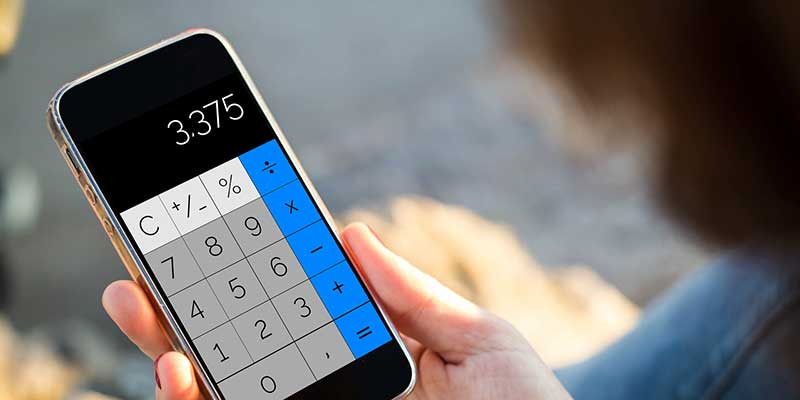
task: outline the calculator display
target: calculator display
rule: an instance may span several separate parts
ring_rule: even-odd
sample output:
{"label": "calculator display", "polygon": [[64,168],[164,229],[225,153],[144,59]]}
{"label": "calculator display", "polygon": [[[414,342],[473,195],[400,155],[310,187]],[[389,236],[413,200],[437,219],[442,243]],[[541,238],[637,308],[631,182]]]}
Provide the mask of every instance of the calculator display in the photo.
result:
{"label": "calculator display", "polygon": [[[294,395],[341,394],[345,396],[375,395],[381,371],[393,374],[404,370],[394,362],[402,354],[397,341],[353,267],[272,124],[236,68],[212,67],[187,71],[172,67],[183,74],[151,84],[131,85],[130,73],[159,66],[146,56],[127,71],[110,70],[105,85],[123,85],[108,91],[90,80],[61,104],[67,129],[79,131],[75,146],[158,292],[204,369],[208,380],[225,399],[281,399]],[[128,91],[131,111],[116,108],[94,98],[101,89],[110,92]],[[179,41],[174,59],[189,64],[203,52]],[[77,118],[76,104],[86,103],[90,93],[98,111],[93,118]],[[356,373],[369,377],[368,382],[356,383]]]}

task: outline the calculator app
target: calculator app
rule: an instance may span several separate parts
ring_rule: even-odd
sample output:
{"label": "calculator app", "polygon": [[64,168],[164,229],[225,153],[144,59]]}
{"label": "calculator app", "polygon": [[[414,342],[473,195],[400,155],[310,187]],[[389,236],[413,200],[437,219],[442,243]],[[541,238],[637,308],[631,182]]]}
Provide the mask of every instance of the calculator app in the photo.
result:
{"label": "calculator app", "polygon": [[177,317],[215,382],[227,399],[281,399],[291,395],[383,345],[393,339],[341,249],[278,142],[273,139],[123,211],[121,217]]}

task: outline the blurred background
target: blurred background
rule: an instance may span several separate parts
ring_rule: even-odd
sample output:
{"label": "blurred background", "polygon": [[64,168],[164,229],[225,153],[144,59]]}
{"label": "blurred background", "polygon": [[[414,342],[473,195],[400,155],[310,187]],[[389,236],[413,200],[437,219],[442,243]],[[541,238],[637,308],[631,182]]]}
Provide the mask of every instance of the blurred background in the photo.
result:
{"label": "blurred background", "polygon": [[[412,194],[468,208],[486,219],[511,227],[527,251],[545,266],[585,264],[637,305],[643,305],[706,257],[703,251],[693,247],[649,205],[637,160],[619,155],[587,156],[585,151],[577,152],[532,107],[547,102],[547,92],[514,61],[497,35],[489,3],[477,0],[292,2],[278,1],[155,1],[117,2],[37,0],[25,3],[15,47],[0,59],[0,261],[4,310],[14,330],[27,337],[39,338],[64,357],[80,360],[97,377],[83,384],[89,388],[124,398],[152,397],[152,364],[129,345],[103,312],[99,300],[104,286],[112,280],[126,278],[126,273],[45,129],[44,113],[48,100],[63,83],[121,56],[192,27],[208,27],[222,32],[234,45],[331,211],[338,215],[354,208],[381,210],[396,196]],[[0,25],[10,32],[19,0],[0,0]]]}

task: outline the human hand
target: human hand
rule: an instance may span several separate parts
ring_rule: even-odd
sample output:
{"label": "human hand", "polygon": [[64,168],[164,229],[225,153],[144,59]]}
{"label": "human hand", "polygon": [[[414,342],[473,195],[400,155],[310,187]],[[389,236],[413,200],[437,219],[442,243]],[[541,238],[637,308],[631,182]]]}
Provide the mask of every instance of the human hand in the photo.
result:
{"label": "human hand", "polygon": [[[519,332],[508,323],[459,296],[431,277],[415,268],[386,248],[364,224],[353,224],[342,231],[342,239],[368,283],[400,332],[418,368],[418,380],[411,399],[569,399],[569,395]],[[108,286],[103,296],[103,306],[120,328],[145,354],[156,360],[157,399],[199,399],[200,395],[189,360],[184,355],[173,351],[158,324],[155,313],[141,288],[131,281],[117,281]]]}

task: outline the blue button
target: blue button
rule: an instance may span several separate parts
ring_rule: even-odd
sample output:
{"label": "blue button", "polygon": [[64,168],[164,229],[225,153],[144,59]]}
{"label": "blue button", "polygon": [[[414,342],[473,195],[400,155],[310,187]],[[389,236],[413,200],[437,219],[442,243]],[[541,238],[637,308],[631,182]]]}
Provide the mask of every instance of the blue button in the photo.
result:
{"label": "blue button", "polygon": [[259,192],[262,196],[267,193],[297,178],[292,168],[276,140],[272,140],[260,146],[243,154],[239,158],[242,164]]}
{"label": "blue button", "polygon": [[362,306],[347,314],[335,321],[343,337],[353,353],[356,359],[381,346],[391,340],[391,337],[371,303],[367,303]]}
{"label": "blue button", "polygon": [[300,181],[295,181],[272,192],[263,198],[270,212],[284,235],[289,235],[321,218],[316,209]]}
{"label": "blue button", "polygon": [[343,314],[362,304],[368,300],[368,298],[352,269],[345,261],[311,279],[312,283],[322,300],[332,318],[337,318]]}
{"label": "blue button", "polygon": [[305,271],[307,276],[311,277],[317,274],[321,271],[343,260],[344,257],[329,230],[323,221],[319,220],[318,222],[287,237],[288,242],[296,257]]}

